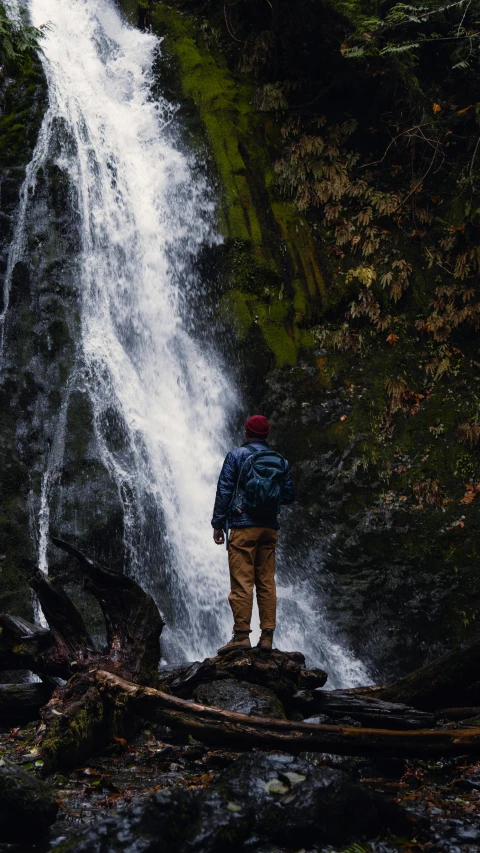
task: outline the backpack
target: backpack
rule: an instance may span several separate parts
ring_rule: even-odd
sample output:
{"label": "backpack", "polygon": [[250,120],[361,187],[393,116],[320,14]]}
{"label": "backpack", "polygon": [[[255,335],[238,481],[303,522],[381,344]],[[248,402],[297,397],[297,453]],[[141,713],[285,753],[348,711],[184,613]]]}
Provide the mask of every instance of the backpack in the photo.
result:
{"label": "backpack", "polygon": [[[287,464],[285,459],[278,453],[269,449],[265,449],[256,452],[247,457],[242,465],[238,479],[232,507],[233,511],[240,513],[246,510],[250,515],[269,516],[276,514],[280,507]],[[240,486],[241,478],[245,471],[244,484]]]}

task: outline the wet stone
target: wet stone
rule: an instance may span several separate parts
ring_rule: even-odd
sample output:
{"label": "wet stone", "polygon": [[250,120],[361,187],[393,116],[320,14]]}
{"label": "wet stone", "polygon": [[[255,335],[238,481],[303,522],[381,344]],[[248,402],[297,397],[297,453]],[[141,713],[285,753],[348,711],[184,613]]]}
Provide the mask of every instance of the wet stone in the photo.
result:
{"label": "wet stone", "polygon": [[297,711],[305,717],[307,717],[315,711],[315,702],[311,691],[307,690],[298,690],[291,698],[288,702],[288,710]]}
{"label": "wet stone", "polygon": [[310,724],[332,724],[332,718],[325,714],[315,714],[315,715],[305,718],[303,722]]}
{"label": "wet stone", "polygon": [[[256,753],[242,756],[223,777],[219,784],[230,802],[241,803],[244,809],[251,807],[255,813],[254,835],[260,839],[272,841],[282,846],[309,846],[321,840],[340,843],[363,836],[372,837],[387,829],[393,832],[407,836],[411,833],[409,819],[404,811],[381,795],[364,789],[354,782],[343,772],[325,766],[317,767],[301,759],[281,754]],[[345,821],[346,813],[350,818]]]}
{"label": "wet stone", "polygon": [[267,688],[258,686],[250,683],[238,681],[231,679],[227,679],[199,685],[194,692],[195,700],[204,705],[221,708],[239,713],[283,719],[285,718],[285,711],[280,701],[274,693]]}
{"label": "wet stone", "polygon": [[362,837],[375,838],[387,831],[405,837],[412,835],[409,819],[401,808],[375,792],[365,790],[350,780],[346,774],[324,766],[316,767],[300,759],[278,754],[257,753],[242,756],[209,787],[202,791],[175,789],[158,791],[143,801],[127,808],[119,815],[108,817],[60,844],[61,853],[115,853],[122,850],[131,853],[155,853],[172,849],[177,853],[223,853],[227,850],[255,851],[259,853],[276,853],[277,848],[316,850],[319,842],[339,844]]}
{"label": "wet stone", "polygon": [[2,842],[22,842],[38,840],[45,836],[50,825],[54,822],[58,809],[54,794],[46,783],[32,774],[2,757],[0,761],[0,837]]}

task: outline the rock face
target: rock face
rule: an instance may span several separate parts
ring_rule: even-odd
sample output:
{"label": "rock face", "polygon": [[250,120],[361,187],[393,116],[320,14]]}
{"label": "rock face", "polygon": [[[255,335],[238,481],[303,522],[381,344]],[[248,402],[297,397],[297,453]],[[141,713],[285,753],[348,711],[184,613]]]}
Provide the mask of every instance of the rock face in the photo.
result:
{"label": "rock face", "polygon": [[255,851],[268,842],[298,848],[320,842],[342,844],[354,838],[373,838],[388,830],[396,835],[411,836],[412,826],[405,812],[379,794],[369,792],[352,782],[343,772],[325,767],[317,768],[302,760],[283,755],[257,753],[241,757],[210,789],[199,794],[189,791],[174,789],[158,792],[142,803],[131,808],[120,817],[110,817],[61,845],[61,851],[73,850],[77,853],[101,853],[123,851],[155,853],[173,849],[178,853],[197,851],[204,853],[222,853],[247,849]]}
{"label": "rock face", "polygon": [[[460,504],[464,491],[463,481],[456,498],[443,507],[413,496],[410,480],[428,478],[449,481],[451,458],[463,454],[465,465],[472,463],[472,455],[452,434],[441,459],[440,439],[432,444],[428,426],[443,402],[457,399],[443,388],[430,396],[422,412],[410,419],[399,413],[395,439],[385,444],[387,458],[375,465],[367,463],[371,442],[369,406],[380,414],[385,404],[383,379],[386,367],[381,352],[372,352],[362,360],[347,354],[324,349],[316,351],[316,361],[272,371],[267,378],[267,390],[258,394],[254,407],[270,418],[275,447],[290,460],[299,502],[282,522],[283,553],[311,566],[312,595],[323,599],[328,622],[341,632],[359,658],[373,663],[377,683],[391,681],[436,658],[477,629],[475,619],[463,620],[460,614],[478,610],[478,576],[470,555],[478,551],[479,526],[476,517],[480,503]],[[456,418],[448,413],[449,424]]]}
{"label": "rock face", "polygon": [[[48,155],[33,168],[26,209],[13,217],[21,184],[16,175],[16,199],[11,199],[12,222],[17,217],[26,251],[13,267],[4,309],[2,372],[0,378],[0,465],[3,475],[0,490],[0,610],[31,619],[31,593],[26,581],[31,575],[42,500],[48,499],[51,523],[58,533],[73,536],[91,554],[97,554],[113,568],[123,569],[123,513],[118,491],[102,460],[84,369],[80,329],[81,295],[78,282],[78,255],[80,251],[77,200],[67,169],[57,163],[72,143],[64,127],[55,122],[49,126]],[[41,117],[32,108],[30,141],[33,148]],[[62,555],[53,554],[50,563],[61,576],[68,564]],[[37,98],[46,97],[43,76],[37,71]],[[13,183],[0,158],[0,185]],[[0,272],[5,273],[6,254],[0,242]],[[70,569],[65,574],[71,582],[74,574]],[[32,153],[31,147],[26,154],[27,163]]]}
{"label": "rock face", "polygon": [[267,688],[254,685],[244,682],[231,679],[226,679],[201,685],[197,687],[193,694],[196,701],[204,705],[226,709],[240,713],[277,718],[285,718],[285,712],[281,703],[273,692]]}
{"label": "rock face", "polygon": [[55,819],[58,809],[54,794],[50,789],[47,784],[21,768],[5,759],[0,759],[0,838],[2,842],[35,842],[42,839]]}

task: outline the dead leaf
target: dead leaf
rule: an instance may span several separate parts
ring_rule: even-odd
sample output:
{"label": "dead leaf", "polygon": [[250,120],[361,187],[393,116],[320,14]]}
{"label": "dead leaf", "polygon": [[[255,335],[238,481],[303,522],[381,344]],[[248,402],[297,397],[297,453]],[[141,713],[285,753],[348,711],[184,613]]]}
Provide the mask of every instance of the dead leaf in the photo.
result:
{"label": "dead leaf", "polygon": [[457,114],[459,116],[465,115],[468,111],[474,107],[474,104],[471,104],[466,107],[458,111]]}
{"label": "dead leaf", "polygon": [[437,113],[441,112],[442,107],[437,103],[434,103],[433,106],[433,110],[434,114],[439,114]]}
{"label": "dead leaf", "polygon": [[480,492],[480,484],[465,484],[466,493],[464,497],[460,501],[461,504],[468,504],[472,503],[475,498]]}
{"label": "dead leaf", "polygon": [[305,781],[306,777],[305,775],[300,774],[293,772],[286,772],[282,775],[287,778],[291,785],[293,786],[301,782]]}
{"label": "dead leaf", "polygon": [[283,794],[288,792],[289,788],[278,779],[277,778],[273,778],[265,783],[265,792],[272,794]]}
{"label": "dead leaf", "polygon": [[391,346],[395,346],[399,339],[397,335],[392,332],[393,333],[390,333],[386,339],[386,340]]}

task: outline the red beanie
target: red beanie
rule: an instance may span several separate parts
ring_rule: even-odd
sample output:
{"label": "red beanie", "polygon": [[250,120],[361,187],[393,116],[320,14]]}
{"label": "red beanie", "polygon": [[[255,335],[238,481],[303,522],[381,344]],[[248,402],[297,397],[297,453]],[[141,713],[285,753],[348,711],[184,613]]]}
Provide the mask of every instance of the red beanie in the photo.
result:
{"label": "red beanie", "polygon": [[254,437],[266,438],[270,431],[270,424],[266,417],[259,415],[255,415],[246,420],[245,429],[248,435]]}

